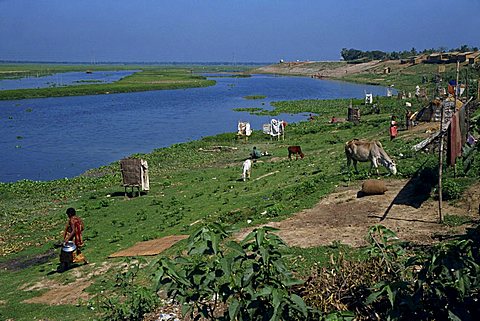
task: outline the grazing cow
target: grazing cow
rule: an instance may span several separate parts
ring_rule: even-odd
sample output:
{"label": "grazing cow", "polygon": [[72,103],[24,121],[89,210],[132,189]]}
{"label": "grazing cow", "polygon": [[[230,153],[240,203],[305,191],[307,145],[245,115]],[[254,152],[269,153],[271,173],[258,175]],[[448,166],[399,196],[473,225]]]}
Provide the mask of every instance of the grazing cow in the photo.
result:
{"label": "grazing cow", "polygon": [[242,177],[243,181],[246,181],[247,177],[249,179],[251,175],[252,161],[251,159],[248,159],[244,161],[242,168]]}
{"label": "grazing cow", "polygon": [[371,169],[375,167],[377,175],[379,174],[378,169],[378,164],[380,164],[389,170],[392,174],[396,175],[397,172],[396,165],[387,154],[384,150],[380,142],[375,140],[373,141],[353,139],[345,144],[345,152],[347,159],[347,167],[349,167],[352,161],[356,172],[358,173],[357,162],[364,162],[371,161]]}
{"label": "grazing cow", "polygon": [[298,156],[303,159],[304,155],[302,151],[300,146],[289,146],[288,149],[288,156],[290,160],[291,158],[292,157],[290,156],[295,155],[295,159],[298,159]]}

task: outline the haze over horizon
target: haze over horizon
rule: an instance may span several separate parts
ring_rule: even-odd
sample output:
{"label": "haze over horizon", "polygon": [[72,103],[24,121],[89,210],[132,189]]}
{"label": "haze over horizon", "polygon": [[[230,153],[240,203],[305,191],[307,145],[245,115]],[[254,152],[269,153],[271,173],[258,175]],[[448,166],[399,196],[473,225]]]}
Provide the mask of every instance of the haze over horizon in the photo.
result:
{"label": "haze over horizon", "polygon": [[44,1],[32,0],[0,0],[0,60],[7,61],[83,62],[234,62],[275,62],[282,58],[287,61],[300,60],[339,60],[341,48],[353,48],[361,50],[402,51],[414,48],[418,50],[443,47],[450,49],[464,45],[480,47],[478,16],[480,9],[480,0],[459,0],[454,2],[443,0],[412,0],[387,2],[379,0],[360,1],[356,0],[321,1],[303,0],[262,1],[258,0],[227,1],[213,0],[182,0],[168,1],[148,0],[128,1],[124,0],[84,1],[79,2],[55,0]]}

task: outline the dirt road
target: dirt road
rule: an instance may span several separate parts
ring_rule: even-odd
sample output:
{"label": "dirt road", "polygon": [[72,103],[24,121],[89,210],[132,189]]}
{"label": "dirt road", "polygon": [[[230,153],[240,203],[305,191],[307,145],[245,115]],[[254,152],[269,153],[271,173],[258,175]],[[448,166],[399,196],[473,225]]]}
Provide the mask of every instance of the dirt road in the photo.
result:
{"label": "dirt road", "polygon": [[[387,180],[386,183],[388,190],[384,195],[374,195],[358,198],[357,194],[360,189],[361,182],[348,187],[341,187],[335,192],[323,199],[313,208],[302,211],[283,221],[265,224],[279,229],[278,234],[289,246],[306,247],[329,245],[336,241],[353,246],[361,246],[366,244],[364,239],[370,226],[377,224],[381,224],[396,232],[400,239],[418,244],[429,244],[437,242],[443,237],[450,236],[463,233],[470,225],[451,227],[444,224],[438,224],[438,202],[425,195],[416,195],[412,184],[407,180]],[[443,205],[443,213],[451,215],[467,216],[474,220],[478,220],[478,201],[480,197],[480,184],[468,189],[466,196],[455,208],[444,201]],[[245,229],[237,236],[240,240],[252,229]],[[385,220],[381,220],[385,215]]]}

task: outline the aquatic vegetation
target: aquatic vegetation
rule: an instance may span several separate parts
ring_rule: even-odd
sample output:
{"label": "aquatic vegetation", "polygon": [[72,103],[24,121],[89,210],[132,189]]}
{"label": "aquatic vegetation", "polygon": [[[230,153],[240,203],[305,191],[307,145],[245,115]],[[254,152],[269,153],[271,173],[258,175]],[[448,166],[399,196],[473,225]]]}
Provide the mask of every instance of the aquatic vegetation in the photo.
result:
{"label": "aquatic vegetation", "polygon": [[264,99],[267,97],[264,95],[247,95],[249,96],[244,96],[244,99],[251,100],[255,100]]}

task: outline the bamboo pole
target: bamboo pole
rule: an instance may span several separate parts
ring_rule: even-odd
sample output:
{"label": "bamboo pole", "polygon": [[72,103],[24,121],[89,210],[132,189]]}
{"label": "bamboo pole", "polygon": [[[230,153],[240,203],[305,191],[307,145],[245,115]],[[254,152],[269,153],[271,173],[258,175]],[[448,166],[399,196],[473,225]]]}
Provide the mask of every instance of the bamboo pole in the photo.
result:
{"label": "bamboo pole", "polygon": [[[452,112],[456,113],[457,104],[459,91],[460,91],[459,80],[459,66],[460,64],[458,59],[457,58],[456,73],[456,82],[454,98],[454,111]],[[457,176],[457,166],[455,161],[454,163],[454,178],[458,177]]]}
{"label": "bamboo pole", "polygon": [[479,78],[477,85],[477,101],[480,101],[480,80]]}
{"label": "bamboo pole", "polygon": [[441,107],[441,113],[440,130],[439,157],[438,178],[438,201],[439,199],[438,207],[439,219],[439,223],[443,223],[444,219],[442,209],[442,184],[443,162],[443,145],[444,140],[443,138],[444,134],[443,130],[444,114],[444,106],[442,102]]}

